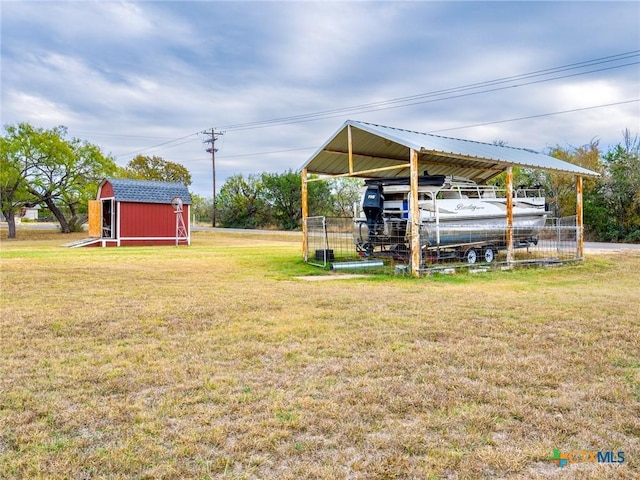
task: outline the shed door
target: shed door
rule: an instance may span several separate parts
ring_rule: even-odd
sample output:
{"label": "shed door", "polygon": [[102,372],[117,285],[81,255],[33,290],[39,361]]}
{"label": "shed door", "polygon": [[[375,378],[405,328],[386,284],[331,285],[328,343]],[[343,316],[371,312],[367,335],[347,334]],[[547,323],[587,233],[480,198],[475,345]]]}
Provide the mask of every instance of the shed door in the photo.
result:
{"label": "shed door", "polygon": [[89,229],[88,233],[90,237],[97,238],[101,237],[101,200],[90,200],[88,206],[88,217]]}
{"label": "shed door", "polygon": [[115,238],[116,232],[116,220],[115,203],[113,199],[108,199],[106,200],[102,200],[102,233],[101,238]]}

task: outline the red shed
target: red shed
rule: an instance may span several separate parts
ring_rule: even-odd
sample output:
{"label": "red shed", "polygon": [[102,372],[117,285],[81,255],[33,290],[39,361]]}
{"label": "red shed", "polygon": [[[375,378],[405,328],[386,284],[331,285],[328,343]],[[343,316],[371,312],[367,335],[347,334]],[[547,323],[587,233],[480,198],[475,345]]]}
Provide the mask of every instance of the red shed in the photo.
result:
{"label": "red shed", "polygon": [[89,203],[89,234],[94,240],[84,245],[118,246],[169,245],[190,244],[190,212],[191,198],[186,186],[179,183],[122,179],[104,179],[98,189],[97,199]]}

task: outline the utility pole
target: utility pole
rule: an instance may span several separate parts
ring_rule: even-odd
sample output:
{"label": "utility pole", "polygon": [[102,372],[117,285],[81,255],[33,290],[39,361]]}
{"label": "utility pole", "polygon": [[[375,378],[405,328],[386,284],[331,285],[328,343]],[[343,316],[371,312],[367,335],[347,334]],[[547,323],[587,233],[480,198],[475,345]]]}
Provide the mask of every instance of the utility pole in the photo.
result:
{"label": "utility pole", "polygon": [[211,153],[212,157],[213,188],[212,192],[213,194],[212,226],[215,227],[216,225],[216,182],[215,159],[215,152],[219,151],[215,147],[215,143],[221,135],[222,135],[226,132],[216,132],[213,127],[210,131],[206,131],[202,132],[203,134],[210,135],[210,138],[205,139],[203,143],[210,143],[211,147],[206,149],[207,152]]}

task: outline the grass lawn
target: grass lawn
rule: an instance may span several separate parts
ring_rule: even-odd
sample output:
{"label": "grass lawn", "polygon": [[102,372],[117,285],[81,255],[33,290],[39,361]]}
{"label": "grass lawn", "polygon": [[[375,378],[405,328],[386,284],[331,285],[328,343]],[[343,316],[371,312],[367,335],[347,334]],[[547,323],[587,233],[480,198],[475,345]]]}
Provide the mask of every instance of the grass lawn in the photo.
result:
{"label": "grass lawn", "polygon": [[[582,263],[559,268],[435,276],[419,279],[383,276],[314,282],[302,280],[296,276],[326,273],[302,263],[298,236],[194,233],[192,247],[63,248],[59,245],[76,238],[48,232],[17,232],[22,238],[8,242],[5,230],[0,247],[0,478],[158,478],[315,479],[638,478],[640,474],[640,253],[592,256]],[[555,451],[623,452],[625,463],[573,463],[561,468],[549,460]]]}

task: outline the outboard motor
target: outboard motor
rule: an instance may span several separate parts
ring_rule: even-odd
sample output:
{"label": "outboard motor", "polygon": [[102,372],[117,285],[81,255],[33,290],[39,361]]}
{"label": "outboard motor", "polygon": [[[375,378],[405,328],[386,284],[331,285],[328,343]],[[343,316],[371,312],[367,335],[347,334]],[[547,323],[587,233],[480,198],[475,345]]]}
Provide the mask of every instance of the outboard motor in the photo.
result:
{"label": "outboard motor", "polygon": [[369,242],[374,237],[382,233],[384,229],[384,220],[382,215],[383,211],[384,196],[382,195],[381,186],[377,185],[369,185],[365,193],[362,207],[366,217],[368,230],[369,230]]}

